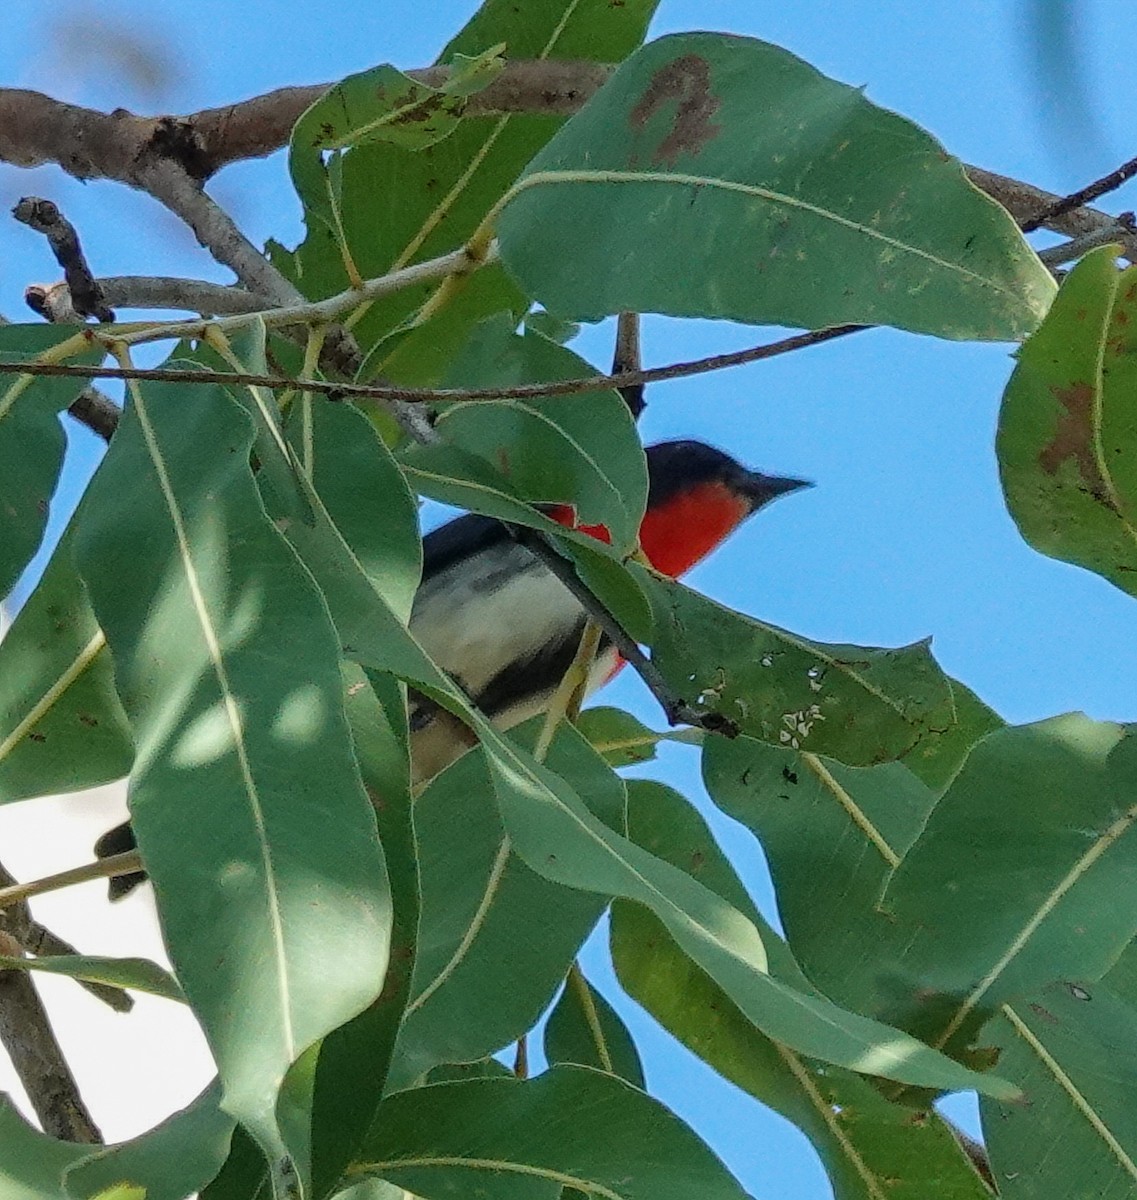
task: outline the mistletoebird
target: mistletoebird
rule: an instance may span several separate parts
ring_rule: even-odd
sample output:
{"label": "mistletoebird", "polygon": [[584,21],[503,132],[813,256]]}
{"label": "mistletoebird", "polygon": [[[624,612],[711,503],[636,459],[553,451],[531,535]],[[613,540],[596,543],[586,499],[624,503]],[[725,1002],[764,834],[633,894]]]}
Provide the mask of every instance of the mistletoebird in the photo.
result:
{"label": "mistletoebird", "polygon": [[[482,712],[503,730],[544,711],[573,659],[588,619],[584,609],[564,584],[496,519],[470,514],[453,520],[423,537],[423,574],[410,617],[410,630],[437,665],[447,671]],[[699,441],[679,440],[648,446],[649,496],[640,531],[640,547],[656,571],[678,578],[707,555],[749,517],[779,497],[812,485],[800,479],[768,475],[746,468],[729,455]],[[425,698],[410,693],[411,766],[416,782],[432,777],[472,745],[467,729]],[[586,688],[591,692],[613,676],[622,665],[615,647],[603,636]],[[101,857],[134,849],[131,827],[124,823],[102,837],[95,847]],[[145,877],[140,872],[110,879],[112,899],[125,894]],[[572,526],[573,510],[566,505],[549,510],[554,520]],[[583,526],[583,531],[607,540],[604,528]]]}

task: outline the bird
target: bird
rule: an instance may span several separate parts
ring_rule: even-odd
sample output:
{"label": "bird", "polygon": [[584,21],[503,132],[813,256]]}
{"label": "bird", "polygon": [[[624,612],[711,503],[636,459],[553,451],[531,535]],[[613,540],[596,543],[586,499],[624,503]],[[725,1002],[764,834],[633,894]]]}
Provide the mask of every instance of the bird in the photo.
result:
{"label": "bird", "polygon": [[[449,674],[476,707],[503,731],[545,711],[577,652],[589,615],[564,583],[496,518],[466,513],[423,536],[423,575],[412,606],[409,629],[435,663]],[[724,451],[696,440],[672,440],[646,447],[649,485],[646,509],[639,531],[640,548],[651,566],[662,574],[676,579],[702,560],[748,518],[778,498],[813,485],[808,481],[750,470]],[[475,743],[467,727],[430,700],[411,689],[408,704],[413,783],[421,783],[436,775]],[[608,681],[623,665],[616,648],[604,634],[588,676],[586,695]],[[103,835],[94,848],[100,858],[136,848],[128,821]],[[542,506],[550,518],[607,542],[609,533],[603,526],[577,525],[571,504]],[[140,872],[109,879],[111,899],[119,899],[146,877]]]}

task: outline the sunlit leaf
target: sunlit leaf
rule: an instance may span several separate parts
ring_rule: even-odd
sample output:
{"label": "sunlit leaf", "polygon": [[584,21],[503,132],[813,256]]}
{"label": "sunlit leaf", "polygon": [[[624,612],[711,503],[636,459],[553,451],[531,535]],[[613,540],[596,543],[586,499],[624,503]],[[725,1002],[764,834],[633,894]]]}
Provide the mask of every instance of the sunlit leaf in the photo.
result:
{"label": "sunlit leaf", "polygon": [[166,388],[154,403],[140,387],[88,492],[77,545],[80,566],[115,659],[117,682],[139,751],[129,797],[138,843],[155,887],[165,938],[181,984],[210,1040],[224,1086],[224,1108],[248,1126],[285,1171],[290,1170],[276,1124],[275,1097],[285,1072],[309,1044],[365,1007],[379,991],[386,966],[390,911],[385,873],[371,810],[354,761],[342,701],[338,642],[318,592],[262,509],[249,463],[253,426],[222,390],[211,386],[155,385]]}
{"label": "sunlit leaf", "polygon": [[[325,190],[336,197],[341,226],[333,229],[318,216],[309,221],[306,240],[293,252],[274,246],[273,259],[311,299],[333,294],[351,285],[351,267],[364,279],[456,250],[469,239],[488,211],[562,122],[560,117],[507,115],[463,119],[446,139],[416,151],[377,141],[345,152]],[[477,57],[505,43],[509,59],[557,59],[617,63],[641,43],[656,0],[534,0],[522,6],[511,0],[488,0],[442,52],[439,62],[453,65],[462,56]],[[501,266],[492,266],[473,273],[444,308],[419,329],[395,341],[390,353],[371,357],[368,372],[406,383],[435,384],[475,323],[490,313],[510,311],[519,319],[529,305]],[[370,307],[351,328],[364,351],[416,313],[438,285],[427,283],[386,297]]]}

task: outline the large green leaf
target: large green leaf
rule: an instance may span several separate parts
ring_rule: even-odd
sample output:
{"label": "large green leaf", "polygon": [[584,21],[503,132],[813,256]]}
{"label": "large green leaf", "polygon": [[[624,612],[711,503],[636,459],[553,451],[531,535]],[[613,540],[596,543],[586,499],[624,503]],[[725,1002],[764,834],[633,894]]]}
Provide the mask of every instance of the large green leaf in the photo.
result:
{"label": "large green leaf", "polygon": [[1093,570],[1129,594],[1137,596],[1137,422],[1132,398],[1137,387],[1137,268],[1118,271],[1115,247],[1104,247],[1090,253],[1069,273],[1045,322],[1019,351],[1017,365],[1004,394],[996,444],[1007,504],[1024,538],[1040,552]]}
{"label": "large green leaf", "polygon": [[[513,853],[496,804],[484,757],[476,753],[466,755],[436,778],[415,804],[414,816],[422,883],[422,909],[413,990],[400,1037],[392,1087],[406,1086],[437,1063],[472,1061],[486,1056],[526,1033],[546,1008],[582,944],[606,906],[607,898],[561,886],[541,877]],[[623,828],[625,799],[623,784],[571,727],[562,725],[550,746],[547,764],[582,796],[587,796],[591,811],[612,827]],[[541,723],[540,718],[516,733],[530,744]]]}
{"label": "large green leaf", "polygon": [[338,642],[316,588],[262,508],[249,464],[253,427],[223,391],[212,386],[166,385],[157,402],[140,387],[90,488],[76,544],[80,565],[115,659],[118,684],[139,751],[129,793],[137,840],[154,883],[167,944],[181,983],[208,1035],[224,1085],[224,1108],[254,1132],[283,1172],[290,1169],[274,1111],[277,1091],[288,1068],[310,1044],[364,1008],[380,990],[386,962],[391,904],[372,812],[355,766],[342,702]]}
{"label": "large green leaf", "polygon": [[984,1040],[998,1049],[1001,1068],[1022,1082],[1027,1104],[1002,1105],[983,1099],[981,1109],[986,1144],[1001,1195],[1008,1200],[1126,1200],[1137,1192],[1137,1114],[1132,1101],[1137,1062],[1133,1033],[1137,1020],[1137,1010],[1102,984],[1054,983],[1027,1001],[1004,1006],[999,1016],[984,1029]]}
{"label": "large green leaf", "polygon": [[1028,994],[1056,977],[1096,980],[1105,973],[1137,933],[1137,897],[1130,886],[1137,843],[1137,812],[1132,805],[1137,779],[1137,738],[1116,725],[1073,715],[993,733],[981,742],[929,817],[927,825],[889,881],[880,905],[909,934],[904,960],[925,986],[959,996],[937,1040],[947,1038],[972,1011]]}
{"label": "large green leaf", "polygon": [[[617,549],[628,553],[636,544],[648,492],[647,468],[632,415],[618,393],[610,391],[532,400],[453,404],[442,414],[436,427],[448,441],[493,463],[509,478],[518,496],[530,501],[573,502],[581,524],[606,526]],[[577,378],[593,373],[591,366],[577,355],[534,332],[518,336],[512,318],[505,316],[483,321],[448,373],[448,385],[481,388]]]}
{"label": "large green leaf", "polygon": [[[4,375],[0,380],[0,599],[5,597],[40,544],[47,522],[49,505],[63,461],[66,440],[59,416],[88,382],[80,378],[54,378],[26,375]],[[0,362],[21,362],[30,360],[75,337],[74,329],[35,325],[1,325],[0,330]],[[101,348],[78,352],[71,359],[84,363],[96,363],[103,357]]]}
{"label": "large green leaf", "polygon": [[899,763],[852,769],[830,759],[766,745],[750,739],[709,738],[704,745],[703,774],[709,794],[720,807],[759,837],[769,862],[778,897],[779,909],[794,955],[811,980],[827,994],[858,1011],[880,1012],[885,1006],[880,980],[896,969],[897,947],[907,933],[882,918],[876,907],[888,877],[916,837],[936,802],[936,794]]}
{"label": "large green leaf", "polygon": [[428,1199],[477,1194],[488,1200],[559,1196],[562,1186],[613,1200],[666,1200],[670,1197],[741,1200],[745,1195],[718,1159],[692,1132],[659,1103],[616,1077],[582,1067],[556,1066],[534,1080],[484,1079],[437,1085],[400,1093],[386,1100],[360,1162],[352,1169],[351,1176],[375,1175]]}
{"label": "large green leaf", "polygon": [[6,1095],[0,1094],[0,1194],[7,1200],[69,1200],[63,1188],[63,1178],[67,1169],[91,1155],[97,1147],[59,1141],[46,1135],[26,1121]]}
{"label": "large green leaf", "polygon": [[[889,1103],[873,1085],[850,1072],[803,1057],[759,1033],[704,972],[685,956],[651,915],[630,905],[617,904],[612,912],[611,941],[613,960],[619,980],[629,994],[685,1045],[727,1079],[794,1122],[809,1136],[827,1168],[838,1200],[880,1200],[885,1194],[898,1200],[920,1200],[933,1194],[940,1200],[979,1200],[988,1193],[947,1128],[933,1111],[920,1113]],[[706,884],[758,923],[760,918],[730,863],[693,807],[676,793],[659,784],[638,780],[629,785],[629,832],[635,841],[677,865],[692,870]],[[800,987],[805,981],[788,951],[771,931],[767,936],[773,974]]]}
{"label": "large green leaf", "polygon": [[[503,258],[526,292],[560,315],[588,321],[625,310],[811,328],[847,323],[882,324],[959,339],[1015,340],[1035,328],[1053,297],[1054,283],[1005,211],[977,190],[935,140],[905,119],[872,105],[859,90],[830,80],[786,50],[748,38],[698,32],[662,38],[640,49],[531,162],[497,223]],[[697,270],[677,268],[677,253]]]}
{"label": "large green leaf", "polygon": [[66,1194],[71,1200],[98,1200],[112,1185],[139,1187],[146,1200],[183,1200],[214,1178],[227,1154],[235,1120],[220,1108],[220,1088],[213,1085],[188,1106],[140,1137],[96,1152],[67,1171],[64,1179]]}
{"label": "large green leaf", "polygon": [[636,568],[634,573],[651,598],[656,615],[652,657],[679,696],[714,709],[736,722],[744,733],[776,745],[828,755],[850,764],[862,766],[898,759],[911,752],[921,740],[950,729],[956,720],[950,685],[924,643],[893,650],[816,643],[725,608],[678,583]]}
{"label": "large green leaf", "polygon": [[369,676],[353,664],[344,664],[346,709],[363,780],[374,809],[386,861],[393,906],[390,959],[381,994],[365,1011],[324,1038],[317,1064],[312,1119],[314,1195],[320,1198],[334,1188],[342,1171],[354,1155],[386,1089],[396,1038],[410,990],[420,915],[418,853],[413,827],[405,696],[403,687],[390,676]]}
{"label": "large green leaf", "polygon": [[54,552],[43,577],[0,644],[0,802],[88,788],[119,778],[128,772],[134,755],[128,727],[114,687],[113,670],[106,644],[73,561],[73,529],[71,525]]}
{"label": "large green leaf", "polygon": [[[335,176],[313,192],[336,197],[340,220],[334,229],[318,214],[309,219],[306,240],[292,253],[274,247],[273,259],[311,299],[329,295],[350,286],[349,261],[361,277],[371,277],[452,251],[464,243],[532,157],[561,124],[561,118],[514,115],[463,119],[446,139],[416,151],[378,142],[353,148],[334,161]],[[620,61],[641,42],[657,0],[533,0],[521,6],[513,0],[488,0],[440,55],[441,63],[454,63],[459,55],[476,57],[505,42],[511,59],[580,59],[602,62]],[[490,313],[510,311],[519,316],[529,306],[505,271],[496,265],[474,273],[441,312],[409,336],[394,340],[390,352],[372,355],[368,371],[405,382],[436,383],[473,324]],[[365,351],[413,315],[438,285],[429,283],[381,299],[351,329]]]}

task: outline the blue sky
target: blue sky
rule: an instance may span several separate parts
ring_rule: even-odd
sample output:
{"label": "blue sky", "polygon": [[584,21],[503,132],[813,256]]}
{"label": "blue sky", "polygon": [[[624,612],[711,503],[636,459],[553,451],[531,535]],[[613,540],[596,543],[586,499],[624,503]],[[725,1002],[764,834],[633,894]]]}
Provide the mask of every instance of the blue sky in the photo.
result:
{"label": "blue sky", "polygon": [[[818,486],[765,512],[692,576],[694,585],[730,605],[817,639],[894,646],[931,635],[940,662],[1011,721],[1028,721],[1075,708],[1113,719],[1137,719],[1135,602],[1088,573],[1041,557],[1023,543],[1002,506],[992,437],[1001,391],[1011,368],[1010,347],[961,345],[881,330],[723,374],[655,385],[643,423],[645,440],[691,435],[719,444],[754,467],[814,479]],[[890,0],[801,0],[791,5],[663,0],[652,33],[712,27],[774,41],[924,126],[962,159],[1064,193],[1107,171],[1135,152],[1129,133],[1137,71],[1131,56],[1131,7],[1123,0],[1078,0],[1076,32],[1088,123],[1061,69],[1040,70],[1031,32],[1036,4],[989,0],[930,5]],[[327,12],[281,0],[200,0],[191,7],[105,0],[96,8],[9,0],[0,50],[0,80],[96,107],[175,112],[224,103],[282,85],[331,79],[388,59],[406,67],[426,64],[476,5],[448,0],[336,6]],[[676,1050],[647,1021],[633,1018],[648,1051],[652,1086],[705,1135],[756,1197],[825,1198],[829,1188],[806,1143]],[[146,198],[109,183],[77,184],[54,170],[0,169],[0,215],[26,193],[54,198],[80,229],[96,273],[186,274],[229,281],[176,222]],[[227,169],[210,188],[258,244],[270,235],[290,244],[300,237],[299,211],[279,156]],[[644,358],[653,364],[751,345],[766,332],[710,322],[646,321]],[[0,314],[22,320],[24,286],[57,275],[40,237],[0,217]],[[98,445],[83,432],[76,434],[57,517],[65,511],[94,465]],[[675,750],[648,771],[695,795],[699,772],[694,752]],[[163,82],[148,90],[124,66],[132,37],[167,63]],[[753,843],[716,817],[715,826],[763,896],[760,856]],[[659,718],[627,671],[605,696],[652,721]],[[588,329],[576,347],[603,366],[610,355],[610,330]],[[1116,211],[1137,206],[1137,184],[1106,202]]]}

